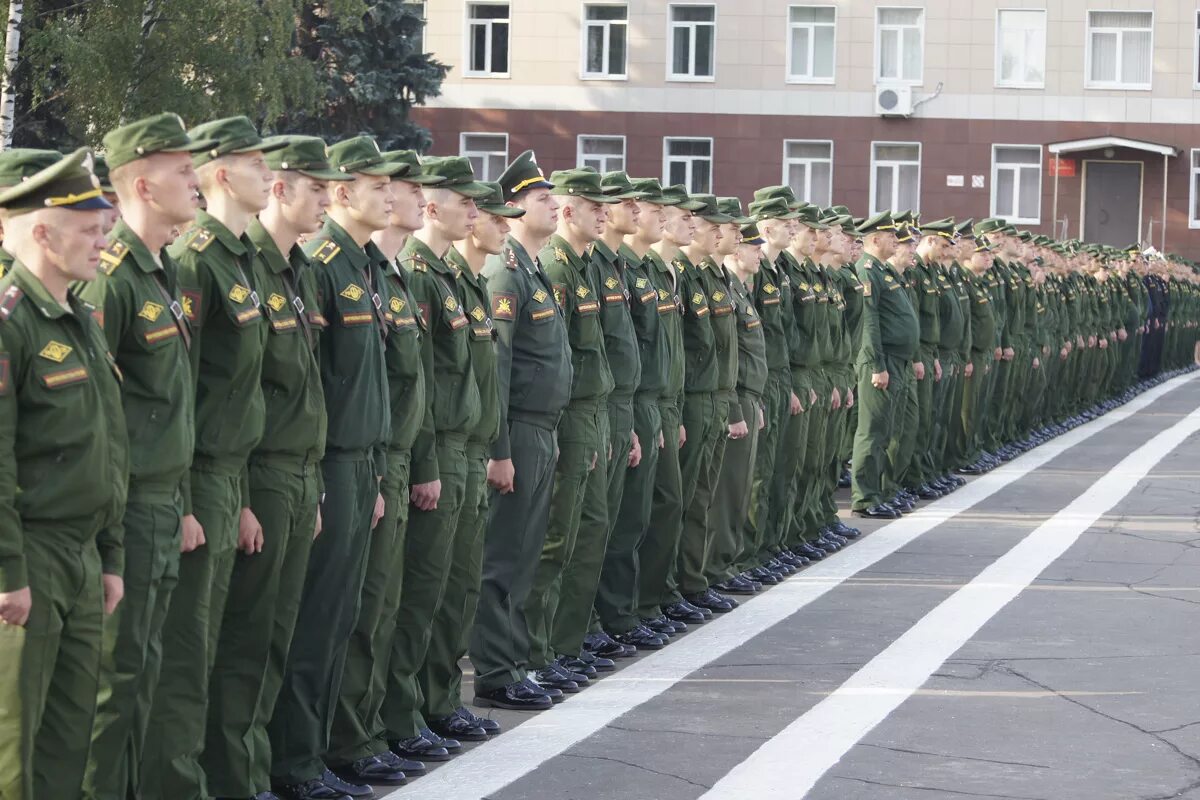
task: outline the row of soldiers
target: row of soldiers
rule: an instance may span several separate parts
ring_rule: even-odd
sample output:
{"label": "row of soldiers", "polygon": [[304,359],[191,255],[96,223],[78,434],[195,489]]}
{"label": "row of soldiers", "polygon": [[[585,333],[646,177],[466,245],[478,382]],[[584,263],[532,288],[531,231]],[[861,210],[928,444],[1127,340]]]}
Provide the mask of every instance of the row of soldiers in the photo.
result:
{"label": "row of soldiers", "polygon": [[175,114],[159,114],[107,133],[101,182],[90,153],[18,150],[0,154],[4,269],[0,292],[0,654],[0,798],[365,798],[502,731],[463,699],[461,657],[474,663],[473,707],[544,711],[641,650],[653,650],[861,535],[839,518],[835,494],[849,461],[854,513],[890,519],[1112,404],[1164,371],[1191,365],[1199,311],[1192,273],[1138,256],[1028,236],[997,220],[960,224],[885,213],[864,219],[798,202],[787,187],[765,187],[748,203],[581,168],[545,174],[526,151],[493,183],[476,181],[467,159],[381,151],[368,136],[333,143],[299,135],[263,138],[243,116],[186,128]]}

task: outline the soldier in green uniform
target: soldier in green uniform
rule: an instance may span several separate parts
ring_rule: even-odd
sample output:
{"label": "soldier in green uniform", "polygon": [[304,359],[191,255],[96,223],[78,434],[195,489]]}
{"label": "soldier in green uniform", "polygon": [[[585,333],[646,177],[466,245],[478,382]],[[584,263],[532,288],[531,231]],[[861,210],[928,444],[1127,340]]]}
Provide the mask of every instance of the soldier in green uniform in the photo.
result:
{"label": "soldier in green uniform", "polygon": [[967,462],[959,471],[965,474],[978,474],[984,470],[979,461],[982,455],[982,417],[986,416],[993,368],[995,360],[995,320],[987,275],[992,266],[991,253],[986,241],[978,241],[972,229],[959,231],[970,252],[966,267],[968,273],[963,280],[970,303],[970,318],[971,358],[964,366],[964,396],[961,415],[964,434],[963,460]]}
{"label": "soldier in green uniform", "polygon": [[110,235],[97,279],[80,287],[79,296],[97,307],[110,349],[126,379],[122,392],[128,429],[137,433],[130,443],[130,486],[123,524],[125,539],[125,599],[112,624],[107,625],[100,697],[85,792],[89,798],[119,800],[140,792],[137,770],[143,748],[151,699],[160,674],[162,629],[178,575],[180,554],[181,485],[190,464],[194,445],[193,398],[188,351],[192,334],[183,312],[176,265],[166,251],[176,229],[195,218],[199,186],[189,153],[212,147],[212,142],[190,140],[178,115],[162,113],[119,128],[105,136],[105,146],[127,214]]}
{"label": "soldier in green uniform", "polygon": [[[563,170],[551,174],[552,194],[561,199],[558,227],[537,257],[552,282],[555,299],[563,312],[572,353],[573,381],[570,400],[558,428],[559,458],[555,475],[548,528],[526,609],[530,642],[530,661],[540,684],[573,693],[589,683],[586,674],[567,669],[559,656],[574,657],[580,650],[587,631],[608,532],[606,506],[609,433],[607,399],[614,385],[604,344],[604,334],[600,318],[601,288],[587,255],[587,250],[604,231],[608,206],[619,202],[603,193],[599,175],[585,170]],[[585,507],[589,507],[590,530],[580,529]]]}
{"label": "soldier in green uniform", "polygon": [[[63,157],[58,151],[27,148],[10,148],[0,152],[0,189],[6,189],[19,183],[55,163]],[[4,213],[0,209],[0,278],[13,263],[13,256],[3,248],[3,225]]]}
{"label": "soldier in green uniform", "polygon": [[[192,155],[208,210],[198,212],[195,226],[171,245],[168,253],[178,262],[184,312],[193,330],[189,353],[196,390],[195,452],[183,490],[182,551],[178,581],[163,629],[162,676],[153,699],[140,772],[144,793],[188,800],[208,796],[200,760],[207,717],[208,686],[236,552],[253,553],[262,530],[249,507],[249,495],[245,480],[248,455],[260,440],[264,426],[264,403],[260,380],[267,329],[260,297],[251,278],[255,247],[244,233],[254,216],[266,206],[273,175],[265,162],[266,145],[246,117],[234,117],[206,123],[190,131],[191,138],[213,140],[211,148]],[[241,425],[230,426],[230,417],[241,419]]]}
{"label": "soldier in green uniform", "polygon": [[441,176],[424,174],[416,154],[409,150],[383,153],[385,163],[398,167],[390,177],[393,200],[386,227],[371,234],[372,252],[380,254],[378,282],[386,331],[385,362],[390,414],[389,435],[386,444],[386,473],[379,484],[385,511],[369,540],[366,568],[354,628],[349,641],[339,694],[333,718],[327,762],[340,777],[352,782],[397,784],[426,769],[421,762],[402,759],[390,751],[381,712],[386,692],[392,643],[400,609],[405,532],[410,505],[410,464],[412,443],[429,413],[420,348],[422,322],[408,286],[407,274],[394,263],[408,237],[422,227],[425,204],[423,185],[438,181]]}
{"label": "soldier in green uniform", "polygon": [[[933,375],[927,373],[925,364],[918,351],[914,356],[911,373],[901,373],[902,384],[896,380],[890,391],[896,393],[903,389],[902,405],[898,407],[893,426],[892,440],[889,446],[884,496],[889,498],[889,503],[903,512],[912,512],[919,500],[915,487],[921,482],[921,465],[915,459],[922,395],[919,388],[928,378],[932,383]],[[895,216],[898,247],[887,261],[907,295],[920,324],[919,304],[923,291],[919,276],[913,272],[916,247],[919,241],[919,233],[914,227],[913,212],[904,212]]]}
{"label": "soldier in green uniform", "polygon": [[324,140],[313,137],[285,137],[266,140],[266,146],[284,145],[267,153],[267,165],[275,172],[267,206],[245,231],[255,250],[251,276],[269,326],[260,380],[265,404],[264,436],[251,453],[247,469],[248,507],[261,528],[250,548],[239,551],[233,570],[211,678],[207,736],[202,761],[211,794],[220,797],[250,797],[270,790],[271,753],[267,733],[298,612],[310,548],[319,527],[319,465],[324,451],[327,422],[317,354],[321,326],[310,316],[318,307],[312,266],[297,241],[320,230],[328,204],[328,182],[352,179],[329,168]]}
{"label": "soldier in green uniform", "polygon": [[864,325],[862,345],[857,359],[859,416],[852,460],[853,473],[852,510],[856,515],[877,518],[896,518],[900,512],[885,503],[884,493],[888,467],[886,450],[894,433],[895,417],[904,400],[903,390],[915,356],[919,333],[916,314],[894,271],[884,263],[897,249],[896,226],[889,212],[882,212],[867,219],[857,230],[863,237],[863,256],[858,260],[857,269],[864,296]]}
{"label": "soldier in green uniform", "polygon": [[303,247],[313,266],[316,297],[312,320],[323,323],[318,358],[328,421],[324,456],[320,464],[322,493],[319,511],[323,533],[312,543],[295,628],[275,709],[268,727],[271,750],[271,778],[274,791],[288,800],[338,798],[347,793],[362,796],[364,787],[346,783],[325,766],[331,728],[349,641],[355,625],[370,539],[385,510],[380,484],[387,471],[386,448],[389,432],[389,399],[384,354],[387,321],[383,315],[382,272],[388,260],[371,241],[371,234],[386,227],[394,199],[390,176],[408,169],[405,165],[386,161],[371,137],[353,137],[326,149],[330,168],[355,180],[330,182],[325,224]]}
{"label": "soldier in green uniform", "polygon": [[460,659],[466,654],[477,607],[488,506],[487,457],[499,430],[498,393],[495,347],[495,326],[491,316],[491,299],[486,278],[481,274],[488,257],[500,254],[510,230],[509,220],[522,217],[525,211],[505,204],[500,184],[486,182],[491,193],[476,201],[480,213],[469,236],[449,251],[445,261],[458,269],[462,303],[471,322],[470,348],[472,369],[479,391],[481,412],[467,442],[468,469],[465,498],[451,555],[451,571],[445,595],[433,621],[434,634],[420,679],[425,702],[423,713],[435,734],[457,740],[483,740],[502,731],[497,721],[481,718],[466,708],[462,696]]}
{"label": "soldier in green uniform", "polygon": [[425,225],[407,240],[397,259],[407,278],[427,334],[420,340],[428,412],[412,446],[412,506],[405,536],[400,602],[390,659],[388,686],[382,713],[393,752],[404,758],[439,760],[461,745],[450,739],[445,744],[426,725],[421,712],[424,700],[418,679],[432,636],[457,637],[458,631],[432,631],[432,624],[447,587],[455,535],[466,496],[467,464],[466,443],[480,416],[479,388],[472,372],[470,348],[471,327],[458,285],[460,271],[443,261],[448,249],[470,232],[479,213],[473,199],[490,193],[487,187],[475,181],[469,161],[462,157],[426,158],[421,170],[443,178],[426,186]]}
{"label": "soldier in green uniform", "polygon": [[501,254],[488,259],[484,269],[490,293],[492,318],[497,331],[497,374],[500,415],[499,435],[491,450],[486,477],[491,488],[478,609],[469,652],[475,669],[475,704],[528,711],[548,709],[561,691],[543,689],[528,677],[530,646],[526,608],[546,533],[556,458],[555,429],[570,397],[572,381],[571,353],[562,311],[554,300],[552,282],[533,257],[555,231],[558,202],[529,150],[509,165],[499,179],[507,203],[524,210]]}
{"label": "soldier in green uniform", "polygon": [[[903,483],[922,499],[936,499],[947,491],[933,485],[942,472],[937,452],[935,428],[936,411],[944,386],[950,386],[949,365],[941,362],[942,318],[942,295],[945,289],[940,267],[945,239],[917,222],[918,236],[914,263],[907,276],[915,298],[920,330],[918,357],[923,366],[924,378],[917,382],[918,414],[915,435],[916,450],[910,462],[908,477]],[[951,222],[947,219],[942,225],[948,229]]]}
{"label": "soldier in green uniform", "polygon": [[114,612],[123,595],[124,558],[121,523],[129,469],[128,442],[119,384],[122,377],[93,313],[97,310],[70,292],[71,283],[95,279],[104,242],[103,215],[108,207],[89,168],[90,152],[82,148],[0,194],[6,224],[5,241],[14,262],[0,282],[0,521],[0,652],[18,667],[3,673],[4,712],[0,727],[0,794],[23,799],[78,797],[84,780],[99,687],[103,616]]}

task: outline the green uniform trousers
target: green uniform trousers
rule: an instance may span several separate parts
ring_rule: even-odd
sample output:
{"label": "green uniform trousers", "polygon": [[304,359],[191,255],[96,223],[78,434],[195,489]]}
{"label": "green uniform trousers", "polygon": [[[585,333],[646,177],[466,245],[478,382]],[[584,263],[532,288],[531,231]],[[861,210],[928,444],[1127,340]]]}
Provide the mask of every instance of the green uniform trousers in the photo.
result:
{"label": "green uniform trousers", "polygon": [[559,457],[555,472],[546,533],[526,605],[529,642],[528,662],[533,669],[541,669],[555,659],[552,643],[552,631],[559,603],[564,571],[571,560],[576,546],[587,488],[593,467],[604,470],[606,438],[602,438],[600,420],[606,413],[598,401],[571,402],[564,411],[558,429]]}
{"label": "green uniform trousers", "polygon": [[[425,662],[437,613],[446,592],[451,572],[451,559],[461,512],[466,502],[467,463],[465,434],[438,433],[437,438],[437,453],[441,490],[436,509],[427,512],[412,507],[404,540],[404,563],[400,601],[401,614],[397,615],[388,670],[389,678],[382,713],[389,739],[406,739],[416,736],[426,725],[421,712],[424,702],[418,675]],[[458,631],[439,631],[439,636],[458,637]],[[461,588],[457,586],[454,593],[460,596]]]}
{"label": "green uniform trousers", "polygon": [[252,458],[248,466],[251,509],[263,530],[263,551],[250,555],[238,551],[234,565],[209,688],[209,707],[205,747],[201,762],[208,780],[208,793],[218,797],[248,797],[270,789],[271,750],[267,733],[298,612],[319,503],[317,462]]}
{"label": "green uniform trousers", "polygon": [[765,426],[759,433],[754,466],[750,505],[745,524],[745,536],[743,552],[738,560],[739,572],[761,565],[773,556],[771,546],[775,538],[771,533],[769,520],[770,514],[771,485],[776,466],[780,459],[784,431],[790,419],[791,382],[787,373],[769,372],[763,398]]}
{"label": "green uniform trousers", "polygon": [[683,522],[676,569],[675,586],[684,597],[704,593],[709,587],[705,566],[711,541],[708,519],[728,437],[727,425],[729,400],[725,393],[693,393],[686,395],[682,421],[688,435],[680,455],[683,486]]}
{"label": "green uniform trousers", "polygon": [[964,376],[964,397],[961,411],[964,445],[962,460],[966,463],[972,463],[980,457],[983,443],[983,430],[987,413],[988,401],[988,393],[990,388],[993,357],[991,353],[973,353],[973,374],[969,377]]}
{"label": "green uniform trousers", "polygon": [[821,486],[823,458],[827,433],[833,418],[831,399],[833,383],[825,370],[816,370],[810,373],[811,386],[818,397],[805,412],[808,417],[805,441],[797,475],[790,488],[788,501],[791,507],[785,544],[789,547],[797,545],[802,541],[818,538],[819,532],[815,510]]}
{"label": "green uniform trousers", "polygon": [[638,564],[638,584],[637,617],[647,619],[658,617],[663,607],[679,600],[674,587],[673,574],[678,555],[682,527],[683,493],[679,439],[679,430],[682,419],[680,409],[673,403],[661,400],[659,406],[663,436],[663,446],[658,454],[658,462],[654,474],[649,528],[637,550]]}
{"label": "green uniform trousers", "polygon": [[709,518],[711,544],[705,568],[706,577],[710,584],[720,583],[742,572],[737,567],[738,560],[745,548],[745,522],[750,508],[752,479],[759,437],[759,420],[760,396],[750,392],[739,392],[737,399],[749,431],[747,437],[727,440]]}
{"label": "green uniform trousers", "polygon": [[638,395],[633,404],[633,427],[641,444],[642,456],[638,466],[625,469],[620,479],[624,486],[611,530],[595,604],[603,630],[613,634],[628,632],[639,624],[638,612],[642,569],[641,552],[649,535],[656,473],[660,454],[658,439],[663,434],[662,419],[655,395]]}
{"label": "green uniform trousers", "polygon": [[935,421],[936,401],[935,397],[940,395],[940,386],[946,375],[940,380],[935,376],[934,358],[922,361],[925,367],[925,379],[916,382],[917,408],[916,430],[913,439],[915,449],[909,465],[905,486],[916,488],[941,474],[938,468],[940,460],[936,447]]}
{"label": "green uniform trousers", "polygon": [[836,495],[842,471],[841,445],[852,417],[851,409],[847,408],[848,396],[854,383],[853,372],[849,367],[843,367],[834,371],[831,377],[839,391],[839,408],[831,411],[830,420],[826,427],[825,448],[820,466],[820,488],[815,505],[816,523],[818,530],[838,521],[839,511]]}
{"label": "green uniform trousers", "polygon": [[424,665],[418,675],[424,703],[422,714],[427,721],[447,718],[464,705],[461,690],[463,676],[459,660],[466,654],[477,607],[482,566],[484,536],[486,529],[488,506],[488,489],[486,481],[487,446],[480,443],[468,443],[467,448],[467,474],[463,507],[460,512],[451,555],[450,571],[442,601],[433,619],[432,635]]}
{"label": "green uniform trousers", "polygon": [[798,414],[789,416],[783,431],[770,491],[767,519],[767,533],[768,549],[773,553],[786,549],[795,542],[790,542],[788,536],[793,524],[795,495],[800,484],[802,469],[805,459],[812,407],[811,393],[813,385],[813,373],[809,369],[792,366],[790,391],[798,397],[803,410]]}
{"label": "green uniform trousers", "polygon": [[899,404],[896,409],[891,440],[888,450],[888,467],[886,471],[885,498],[892,498],[901,487],[907,488],[906,479],[916,451],[916,440],[919,424],[919,394],[918,383],[910,366],[906,366],[899,375],[899,382],[894,375],[893,380],[897,385],[889,385],[889,391],[897,392]]}
{"label": "green uniform trousers", "polygon": [[27,736],[21,677],[26,635],[26,627],[11,625],[0,625],[0,675],[5,676],[0,682],[0,796],[8,800],[27,800],[30,796],[25,782],[32,779],[32,772],[27,768],[26,755],[29,751],[26,740]]}
{"label": "green uniform trousers", "polygon": [[930,478],[936,478],[946,474],[959,465],[954,460],[952,446],[955,435],[953,430],[956,417],[961,418],[957,401],[962,379],[962,364],[956,353],[940,353],[939,358],[942,369],[942,379],[933,385],[933,422],[930,457],[929,462]]}
{"label": "green uniform trousers", "polygon": [[240,510],[242,505],[240,477],[209,470],[198,457],[191,468],[190,480],[193,514],[204,530],[206,544],[180,556],[179,577],[163,627],[163,649],[160,681],[153,697],[141,767],[141,788],[144,796],[189,800],[205,800],[209,795],[200,761],[208,716],[208,686],[235,559]]}
{"label": "green uniform trousers", "polygon": [[[100,556],[93,541],[81,545],[58,539],[52,530],[25,523],[24,553],[32,599],[31,613],[23,631],[24,643],[15,649],[21,659],[18,671],[5,673],[5,685],[19,687],[18,713],[0,716],[0,740],[12,754],[15,739],[19,741],[20,763],[7,765],[0,777],[0,787],[16,784],[15,798],[46,800],[78,797],[85,778],[100,678],[104,619]],[[5,633],[4,646],[21,637]]]}
{"label": "green uniform trousers", "polygon": [[129,501],[123,519],[125,558],[123,599],[104,627],[104,653],[101,672],[101,687],[83,796],[89,800],[119,800],[140,795],[138,768],[142,757],[152,698],[159,679],[162,654],[162,634],[171,596],[179,576],[181,506],[178,498],[163,498],[163,502]]}
{"label": "green uniform trousers", "polygon": [[387,452],[387,472],[380,484],[380,492],[384,498],[385,512],[371,535],[358,615],[348,643],[338,699],[334,710],[327,759],[332,766],[341,766],[385,751],[388,745],[381,711],[386,693],[391,650],[400,604],[404,557],[404,540],[410,507],[410,450],[396,450]]}
{"label": "green uniform trousers", "polygon": [[859,412],[852,459],[852,509],[866,509],[889,499],[890,495],[885,496],[889,472],[888,451],[894,433],[896,416],[905,401],[906,384],[903,375],[910,369],[908,359],[884,354],[884,368],[889,374],[889,385],[887,389],[877,389],[870,380],[875,368],[873,364],[858,364],[858,379],[857,404]]}
{"label": "green uniform trousers", "polygon": [[320,465],[325,493],[321,506],[322,534],[313,542],[305,574],[298,615],[275,708],[268,727],[272,755],[271,780],[278,784],[294,784],[317,777],[324,771],[334,710],[338,699],[348,645],[358,614],[368,549],[372,533],[371,522],[380,487],[370,452],[354,451],[327,455]]}
{"label": "green uniform trousers", "polygon": [[525,679],[528,670],[530,647],[527,608],[546,534],[552,489],[556,471],[556,430],[558,415],[526,414],[510,410],[508,422],[511,460],[514,468],[514,491],[504,494],[489,489],[489,509],[476,620],[471,636],[470,655],[476,673],[474,688],[479,695]]}

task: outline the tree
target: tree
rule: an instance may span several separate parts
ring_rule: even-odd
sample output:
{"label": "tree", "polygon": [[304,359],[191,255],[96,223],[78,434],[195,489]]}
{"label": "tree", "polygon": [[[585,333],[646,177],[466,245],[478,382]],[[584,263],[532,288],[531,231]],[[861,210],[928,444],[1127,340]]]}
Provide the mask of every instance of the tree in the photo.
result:
{"label": "tree", "polygon": [[16,68],[20,45],[21,24],[23,19],[24,5],[23,0],[10,0],[6,30],[3,69],[3,74],[0,78],[0,140],[0,150],[10,146],[12,141],[15,111],[15,90],[11,78]]}
{"label": "tree", "polygon": [[315,109],[301,108],[284,113],[273,124],[274,129],[321,136],[331,141],[365,133],[375,136],[383,149],[407,148],[426,149],[432,143],[428,131],[408,119],[411,108],[440,93],[440,88],[449,68],[422,51],[424,21],[418,3],[377,0],[359,17],[336,13],[329,2],[308,3],[303,10],[297,32],[298,53],[315,66],[320,98]]}

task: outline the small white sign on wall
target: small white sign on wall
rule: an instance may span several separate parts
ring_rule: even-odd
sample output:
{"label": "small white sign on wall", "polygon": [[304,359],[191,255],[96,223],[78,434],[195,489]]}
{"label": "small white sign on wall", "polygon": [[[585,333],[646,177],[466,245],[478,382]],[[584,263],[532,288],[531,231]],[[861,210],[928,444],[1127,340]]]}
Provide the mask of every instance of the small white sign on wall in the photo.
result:
{"label": "small white sign on wall", "polygon": [[964,175],[947,175],[946,182],[947,187],[956,187],[960,188],[964,186]]}
{"label": "small white sign on wall", "polygon": [[971,181],[972,185],[972,188],[979,189],[985,188],[985,175],[972,175]]}

